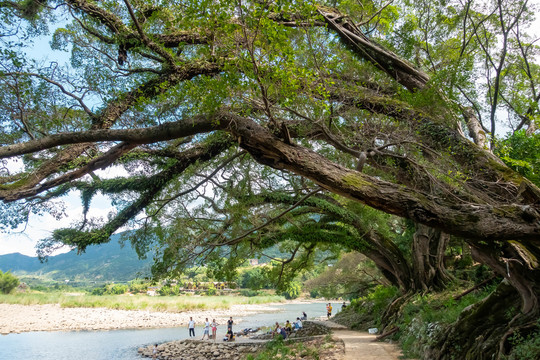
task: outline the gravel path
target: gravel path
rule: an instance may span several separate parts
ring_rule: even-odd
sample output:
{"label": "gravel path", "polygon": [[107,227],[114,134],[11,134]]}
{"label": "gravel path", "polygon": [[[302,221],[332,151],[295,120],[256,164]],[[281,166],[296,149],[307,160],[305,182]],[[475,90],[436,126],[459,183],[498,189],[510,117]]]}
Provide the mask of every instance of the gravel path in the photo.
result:
{"label": "gravel path", "polygon": [[377,336],[369,334],[365,332],[361,332],[348,329],[342,325],[328,321],[320,321],[332,329],[334,336],[343,340],[345,344],[345,353],[344,360],[398,360],[402,354],[398,347],[390,343],[375,341]]}

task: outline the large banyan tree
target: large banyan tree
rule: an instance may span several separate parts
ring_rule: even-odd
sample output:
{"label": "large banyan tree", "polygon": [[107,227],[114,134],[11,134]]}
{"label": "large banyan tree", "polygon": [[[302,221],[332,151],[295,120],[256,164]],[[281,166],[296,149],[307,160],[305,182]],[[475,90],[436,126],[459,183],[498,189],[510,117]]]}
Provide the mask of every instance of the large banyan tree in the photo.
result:
{"label": "large banyan tree", "polygon": [[[524,137],[535,137],[539,101],[537,47],[525,32],[535,10],[527,1],[387,1],[275,1],[30,0],[1,2],[0,127],[0,190],[2,225],[15,227],[26,221],[30,213],[59,212],[59,198],[77,190],[87,211],[96,193],[110,196],[118,211],[102,222],[85,216],[71,228],[60,229],[42,243],[42,254],[64,243],[83,251],[88,246],[109,241],[110,235],[129,224],[140,229],[131,236],[134,246],[144,253],[150,238],[159,240],[165,250],[159,263],[163,272],[194,255],[210,260],[212,249],[248,241],[280,241],[279,228],[288,218],[290,226],[280,229],[284,234],[297,225],[287,216],[302,218],[308,230],[316,219],[331,219],[324,225],[349,248],[363,251],[401,290],[437,288],[447,280],[441,258],[450,235],[462,238],[471,248],[475,258],[506,279],[494,296],[465,317],[430,356],[434,358],[489,356],[503,352],[507,337],[516,330],[531,328],[540,313],[540,189],[524,175],[535,174],[529,163],[498,148],[497,135],[509,130]],[[411,221],[416,227],[413,264],[406,266],[378,223],[361,221],[370,208]],[[48,62],[43,39],[52,30],[51,48],[72,53],[69,63]],[[521,311],[509,322],[485,314],[495,301],[502,309],[515,303]],[[484,335],[482,354],[474,353],[474,345],[451,347]],[[318,240],[296,234],[306,253],[312,252]],[[111,167],[118,177],[103,177],[99,170]],[[347,201],[363,206],[362,212],[345,209]],[[41,58],[33,60],[24,49],[30,45]],[[272,218],[267,215],[278,206],[284,211]],[[504,154],[508,166],[495,154]]]}

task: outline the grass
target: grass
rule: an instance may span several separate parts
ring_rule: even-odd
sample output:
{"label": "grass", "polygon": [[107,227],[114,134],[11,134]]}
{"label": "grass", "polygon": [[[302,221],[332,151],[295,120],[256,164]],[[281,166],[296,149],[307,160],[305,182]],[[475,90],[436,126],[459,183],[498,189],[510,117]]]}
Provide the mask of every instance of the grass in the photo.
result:
{"label": "grass", "polygon": [[289,343],[288,341],[284,341],[279,337],[266,344],[266,348],[262,351],[255,355],[248,355],[246,359],[249,360],[264,360],[287,359],[295,359],[299,357],[306,360],[318,360],[321,358],[320,349],[328,345],[330,340],[325,340],[321,345],[320,343],[311,346],[301,343]]}
{"label": "grass", "polygon": [[6,295],[0,295],[0,303],[28,305],[58,304],[62,307],[75,307],[96,308],[100,307],[112,309],[180,312],[198,310],[206,310],[229,309],[232,305],[243,304],[262,304],[272,302],[280,302],[284,300],[282,296],[258,296],[254,297],[232,296],[217,296],[213,297],[207,296],[203,297],[197,296],[166,296],[152,297],[145,295],[128,296],[124,295],[106,295],[102,296],[81,294],[74,295],[60,292],[54,293],[22,293]]}

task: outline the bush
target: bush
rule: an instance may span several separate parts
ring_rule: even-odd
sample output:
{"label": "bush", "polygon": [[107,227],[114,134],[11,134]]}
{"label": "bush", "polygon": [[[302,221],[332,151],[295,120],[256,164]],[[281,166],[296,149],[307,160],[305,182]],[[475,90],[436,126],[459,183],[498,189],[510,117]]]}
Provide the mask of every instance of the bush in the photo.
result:
{"label": "bush", "polygon": [[150,286],[150,283],[145,281],[141,279],[136,279],[129,282],[129,291],[135,294],[140,293],[146,293],[147,288]]}
{"label": "bush", "polygon": [[512,345],[512,349],[509,355],[504,358],[509,360],[530,359],[536,359],[540,358],[540,320],[537,326],[538,330],[529,334],[525,337],[518,333],[514,334],[510,339]]}
{"label": "bush", "polygon": [[297,281],[293,281],[288,284],[288,285],[286,289],[282,292],[282,294],[285,298],[289,300],[292,299],[296,299],[301,293],[301,288],[302,290],[301,284]]}
{"label": "bush", "polygon": [[119,284],[114,284],[113,287],[112,285],[108,291],[109,294],[118,295],[120,295],[125,293],[128,291],[128,287],[127,285]]}
{"label": "bush", "polygon": [[[382,286],[380,285],[375,287],[375,289],[366,296],[361,298],[352,300],[350,305],[358,312],[365,312],[379,316],[383,313],[386,308],[398,295],[399,291],[396,287],[390,286]],[[377,319],[376,324],[378,323],[380,319]]]}
{"label": "bush", "polygon": [[206,291],[206,295],[211,296],[213,296],[217,294],[217,291],[213,283],[210,283],[208,289]]}
{"label": "bush", "polygon": [[241,296],[249,297],[253,297],[261,295],[261,292],[259,291],[248,289],[242,289],[238,291]]}
{"label": "bush", "polygon": [[128,285],[120,284],[106,284],[108,285],[104,285],[101,287],[95,288],[91,291],[91,295],[121,295],[127,292],[129,288],[128,289]]}
{"label": "bush", "polygon": [[19,279],[10,273],[9,271],[4,273],[0,270],[0,292],[5,293],[3,294],[8,294],[20,284]]}
{"label": "bush", "polygon": [[105,294],[107,290],[105,285],[100,287],[95,288],[91,291],[91,295],[96,295],[101,296]]}
{"label": "bush", "polygon": [[248,288],[252,290],[258,290],[267,288],[270,282],[264,272],[262,268],[257,267],[255,268],[251,268],[246,270],[240,275],[239,279],[239,283],[240,287],[244,288]]}

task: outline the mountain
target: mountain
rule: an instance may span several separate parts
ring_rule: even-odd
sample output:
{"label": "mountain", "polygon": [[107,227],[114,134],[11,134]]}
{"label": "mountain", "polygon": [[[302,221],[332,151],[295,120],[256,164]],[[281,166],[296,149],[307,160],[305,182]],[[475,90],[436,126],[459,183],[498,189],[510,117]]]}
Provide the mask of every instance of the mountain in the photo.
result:
{"label": "mountain", "polygon": [[42,263],[35,257],[31,257],[17,253],[0,255],[0,271],[10,271],[17,276],[30,276],[53,280],[90,281],[126,281],[149,275],[153,258],[139,259],[135,251],[129,246],[122,247],[118,240],[120,236],[113,236],[109,243],[88,247],[85,253],[77,255],[76,251],[49,257],[48,262]]}

